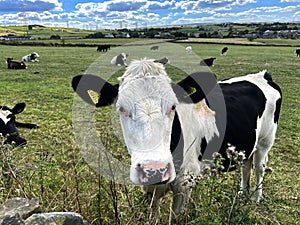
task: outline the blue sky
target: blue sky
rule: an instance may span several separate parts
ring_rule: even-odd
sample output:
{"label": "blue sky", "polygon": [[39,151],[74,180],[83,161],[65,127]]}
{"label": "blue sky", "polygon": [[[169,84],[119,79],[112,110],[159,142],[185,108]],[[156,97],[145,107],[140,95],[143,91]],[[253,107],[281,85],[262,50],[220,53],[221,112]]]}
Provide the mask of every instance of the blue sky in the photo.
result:
{"label": "blue sky", "polygon": [[185,0],[181,1],[175,0],[108,0],[0,0],[0,25],[10,25],[39,24],[49,26],[59,26],[90,29],[119,28],[149,27],[154,26],[198,23],[249,22],[300,22],[300,0]]}

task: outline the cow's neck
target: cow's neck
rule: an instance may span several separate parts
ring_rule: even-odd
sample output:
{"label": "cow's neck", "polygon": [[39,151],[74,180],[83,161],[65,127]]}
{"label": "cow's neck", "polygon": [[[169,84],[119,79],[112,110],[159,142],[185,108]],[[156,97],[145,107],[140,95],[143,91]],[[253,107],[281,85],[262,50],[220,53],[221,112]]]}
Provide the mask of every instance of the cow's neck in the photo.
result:
{"label": "cow's neck", "polygon": [[[215,114],[207,105],[204,100],[203,100],[195,104],[179,104],[177,108],[177,113],[175,116],[172,129],[171,146],[174,164],[177,170],[178,165],[186,164],[194,166],[198,163],[199,156],[201,155],[201,147],[205,146],[201,143],[204,141],[208,143],[212,140],[214,136],[218,136],[219,134],[216,124],[215,118]],[[194,159],[195,163],[192,162]]]}

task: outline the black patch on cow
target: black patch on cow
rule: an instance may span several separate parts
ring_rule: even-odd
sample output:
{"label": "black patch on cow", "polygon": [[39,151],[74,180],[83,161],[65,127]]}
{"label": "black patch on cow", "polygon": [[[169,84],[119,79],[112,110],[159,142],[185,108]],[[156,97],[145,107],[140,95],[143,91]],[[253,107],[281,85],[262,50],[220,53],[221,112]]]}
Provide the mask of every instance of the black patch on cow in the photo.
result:
{"label": "black patch on cow", "polygon": [[277,100],[276,103],[276,107],[274,115],[274,123],[278,123],[280,112],[282,100],[282,98],[281,98]]}
{"label": "black patch on cow", "polygon": [[281,97],[281,98],[276,101],[276,107],[274,115],[274,123],[278,123],[281,106],[282,100],[282,92],[280,87],[275,83],[273,81],[271,74],[270,74],[266,72],[264,76],[264,78],[268,81],[268,85],[269,85],[279,92]]}
{"label": "black patch on cow", "polygon": [[183,161],[183,157],[184,141],[183,134],[180,121],[178,115],[176,111],[175,110],[175,114],[172,126],[171,140],[170,145],[170,149],[172,154],[174,166],[175,166],[175,171],[178,172],[181,166]]}
{"label": "black patch on cow", "polygon": [[207,146],[207,142],[205,137],[203,137],[201,141],[200,150],[201,154],[198,156],[198,160],[201,161],[202,159],[202,157],[204,153]]}
{"label": "black patch on cow", "polygon": [[216,87],[217,83],[216,76],[212,73],[207,71],[205,72],[199,72],[193,73],[182,80],[176,84],[172,83],[172,88],[177,97],[178,101],[183,103],[196,103],[200,101],[205,98],[207,94],[213,90]]}
{"label": "black patch on cow", "polygon": [[265,79],[269,81],[273,81],[271,74],[270,74],[267,72],[266,71],[264,75],[264,79]]}
{"label": "black patch on cow", "polygon": [[123,65],[121,66],[125,65],[124,62],[124,60],[125,58],[123,54],[119,54],[116,59],[116,61],[115,65]]}
{"label": "black patch on cow", "polygon": [[[245,151],[246,158],[248,158],[252,151],[256,140],[256,135],[257,121],[258,117],[261,117],[265,109],[266,99],[261,89],[254,84],[248,81],[239,81],[241,82],[227,83],[219,83],[224,97],[226,110],[226,117],[218,113],[220,110],[217,104],[210,104],[211,109],[216,112],[216,123],[220,132],[225,132],[220,129],[220,124],[224,124],[224,119],[227,119],[225,133],[220,133],[220,137],[224,137],[220,148],[219,153],[225,158],[224,165],[226,171],[230,163],[226,155],[226,151],[229,143],[233,146],[235,146],[237,151]],[[214,144],[214,139],[208,143],[207,149],[212,149]],[[219,96],[217,93],[215,98],[213,97],[214,93],[210,93],[210,99],[216,99],[215,101],[218,101]]]}

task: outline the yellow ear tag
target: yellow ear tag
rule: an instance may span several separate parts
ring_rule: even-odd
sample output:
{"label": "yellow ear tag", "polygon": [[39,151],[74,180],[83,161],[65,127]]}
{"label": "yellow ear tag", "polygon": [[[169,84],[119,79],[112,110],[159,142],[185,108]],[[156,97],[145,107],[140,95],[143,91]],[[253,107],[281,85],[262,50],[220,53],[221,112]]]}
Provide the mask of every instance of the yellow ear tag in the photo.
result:
{"label": "yellow ear tag", "polygon": [[195,87],[189,87],[188,97],[189,96],[193,94],[197,91]]}
{"label": "yellow ear tag", "polygon": [[96,92],[92,90],[88,90],[87,92],[88,92],[90,99],[94,102],[92,103],[97,104],[101,95],[101,94]]}

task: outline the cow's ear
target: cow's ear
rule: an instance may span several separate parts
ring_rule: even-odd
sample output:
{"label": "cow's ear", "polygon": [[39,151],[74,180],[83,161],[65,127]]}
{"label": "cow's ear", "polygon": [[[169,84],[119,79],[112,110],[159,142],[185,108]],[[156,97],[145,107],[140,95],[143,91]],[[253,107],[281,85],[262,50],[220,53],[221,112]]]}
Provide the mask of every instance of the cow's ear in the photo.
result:
{"label": "cow's ear", "polygon": [[113,104],[113,103],[116,98],[118,94],[118,83],[117,85],[113,85],[98,76],[87,74],[83,75],[80,75],[73,77],[72,82],[72,86],[74,90],[82,99],[88,103],[97,107],[105,106]]}
{"label": "cow's ear", "polygon": [[176,84],[172,84],[172,87],[179,101],[179,102],[192,103],[196,103],[200,101],[206,97],[212,89],[216,86],[217,82],[216,77],[213,73],[209,72],[197,72],[190,75]]}
{"label": "cow's ear", "polygon": [[17,103],[12,110],[13,115],[14,114],[18,114],[24,111],[24,110],[26,106],[26,104],[24,103]]}

